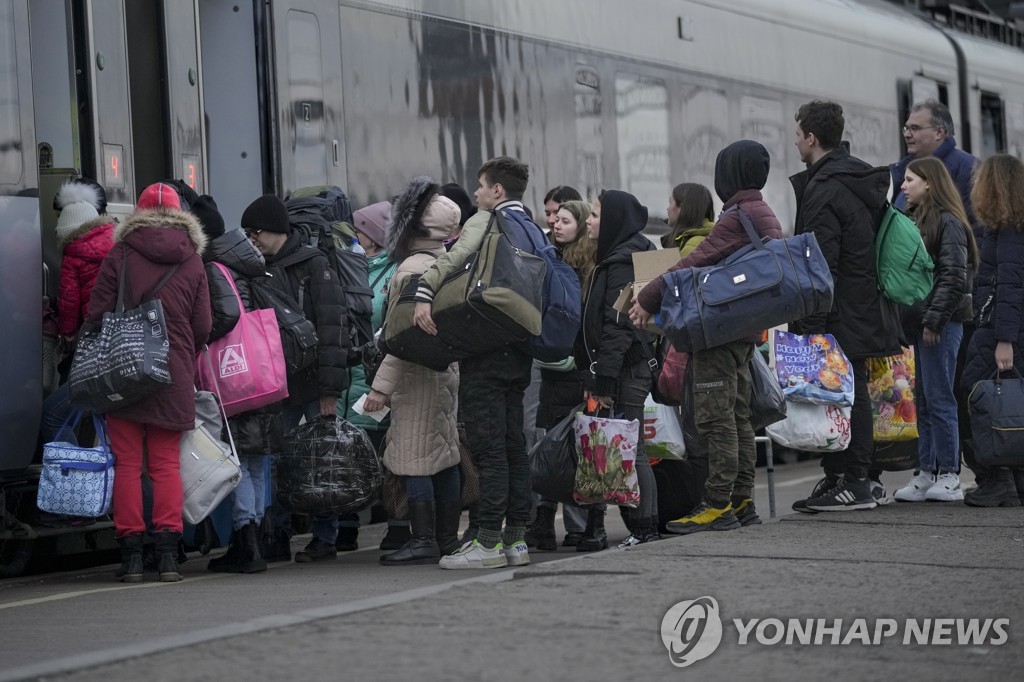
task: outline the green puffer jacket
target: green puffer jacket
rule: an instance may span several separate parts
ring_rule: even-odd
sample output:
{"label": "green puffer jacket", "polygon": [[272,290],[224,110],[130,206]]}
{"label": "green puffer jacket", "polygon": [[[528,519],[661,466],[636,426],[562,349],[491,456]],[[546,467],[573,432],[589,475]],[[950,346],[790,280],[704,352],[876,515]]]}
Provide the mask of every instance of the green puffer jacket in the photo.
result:
{"label": "green puffer jacket", "polygon": [[[370,392],[362,365],[348,368],[349,380],[349,388],[345,390],[339,398],[337,405],[338,416],[367,431],[386,430],[390,423],[390,417],[386,417],[382,422],[378,422],[369,417],[359,414],[352,410],[352,406],[363,395]],[[379,330],[383,324],[385,303],[390,282],[397,264],[390,260],[385,251],[377,255],[368,257],[369,273],[369,282],[374,292],[372,322],[374,330]]]}

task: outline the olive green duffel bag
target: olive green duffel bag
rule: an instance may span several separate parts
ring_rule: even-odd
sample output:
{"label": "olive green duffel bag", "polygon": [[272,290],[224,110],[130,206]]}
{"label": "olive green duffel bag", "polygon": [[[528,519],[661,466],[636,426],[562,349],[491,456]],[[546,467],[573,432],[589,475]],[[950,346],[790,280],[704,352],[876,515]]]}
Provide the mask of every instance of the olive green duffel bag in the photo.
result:
{"label": "olive green duffel bag", "polygon": [[390,300],[380,341],[384,350],[397,357],[441,371],[451,363],[499,348],[510,343],[526,341],[541,332],[543,287],[547,266],[543,259],[517,248],[492,217],[479,250],[469,255],[461,267],[445,278],[434,297],[431,314],[438,331],[437,336],[430,336],[414,325],[412,319],[419,277],[411,277],[396,299]]}

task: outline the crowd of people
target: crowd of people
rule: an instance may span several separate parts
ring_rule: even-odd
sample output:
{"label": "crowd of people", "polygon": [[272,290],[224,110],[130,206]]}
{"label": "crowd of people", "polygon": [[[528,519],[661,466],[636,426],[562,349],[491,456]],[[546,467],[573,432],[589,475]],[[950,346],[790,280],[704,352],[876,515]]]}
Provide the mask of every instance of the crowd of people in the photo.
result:
{"label": "crowd of people", "polygon": [[[538,362],[516,342],[452,364],[440,372],[387,354],[371,374],[352,358],[344,292],[323,251],[306,244],[279,196],[263,195],[246,207],[239,224],[228,230],[212,196],[199,196],[181,181],[160,182],[144,189],[132,214],[118,225],[104,214],[103,188],[85,179],[62,186],[55,202],[63,260],[58,311],[61,335],[72,345],[83,324],[95,324],[116,305],[119,274],[125,273],[129,306],[155,295],[163,304],[170,343],[170,387],[105,417],[116,462],[112,520],[122,549],[121,581],[142,581],[144,534],[155,539],[154,563],[162,581],[178,580],[183,496],[178,466],[180,434],[193,428],[195,356],[205,344],[228,334],[244,310],[266,307],[266,300],[289,300],[316,329],[315,359],[288,375],[288,399],[229,418],[243,477],[231,496],[233,531],[227,553],[208,562],[211,571],[254,573],[291,556],[292,513],[274,492],[275,466],[289,433],[305,420],[342,418],[364,429],[390,472],[401,480],[408,503],[408,519],[390,519],[380,563],[387,566],[434,563],[445,569],[483,569],[527,564],[530,550],[555,550],[557,501],[532,494],[528,450],[539,435],[578,411],[585,401],[641,421],[658,366],[650,324],[662,306],[662,275],[637,292],[628,316],[612,308],[623,289],[634,281],[633,254],[658,248],[646,235],[649,212],[630,192],[608,189],[591,198],[561,184],[545,195],[542,231],[580,280],[582,325],[572,354],[558,362]],[[1002,154],[981,162],[956,147],[952,118],[946,106],[930,99],[914,106],[903,129],[909,155],[886,170],[857,159],[843,140],[843,110],[836,102],[808,101],[796,113],[795,144],[806,167],[791,177],[798,209],[793,232],[814,234],[835,282],[832,310],[789,325],[798,334],[832,334],[850,361],[855,385],[849,448],[822,456],[823,479],[793,509],[808,513],[871,509],[887,502],[959,501],[976,506],[1019,506],[1024,498],[1024,470],[980,465],[965,410],[966,391],[1000,371],[1024,371],[1024,163]],[[472,201],[464,188],[417,176],[390,201],[368,205],[347,217],[356,239],[339,245],[365,254],[373,297],[372,327],[380,330],[389,304],[415,279],[413,323],[427,334],[438,334],[431,306],[440,286],[482,243],[496,209],[532,215],[522,201],[531,175],[526,163],[500,156],[481,165]],[[658,486],[641,436],[635,454],[640,503],[625,511],[627,548],[673,534],[729,530],[760,523],[754,503],[755,435],[750,423],[751,357],[762,340],[759,335],[695,352],[689,357],[680,418],[691,456],[707,455],[703,497],[680,519],[659,519]],[[691,181],[672,188],[668,202],[669,229],[660,246],[680,251],[676,269],[716,265],[750,242],[740,216],[746,213],[759,237],[778,240],[786,231],[761,193],[772,169],[769,153],[757,140],[739,140],[719,151],[713,189],[724,208],[716,217],[711,190]],[[893,356],[911,344],[915,350],[919,464],[907,483],[890,497],[872,463],[874,444],[867,362]],[[874,237],[892,190],[892,202],[914,218],[935,268],[933,289],[923,301],[905,309],[888,300],[877,287]],[[359,516],[322,513],[314,518],[312,539],[294,560],[320,562],[357,547]],[[606,549],[605,505],[564,504],[565,544],[588,552]],[[478,471],[480,494],[460,539],[462,447]],[[70,408],[66,384],[47,398],[43,437],[50,439]],[[973,469],[979,486],[965,496],[958,476],[964,462]],[[382,421],[364,415],[391,408]]]}

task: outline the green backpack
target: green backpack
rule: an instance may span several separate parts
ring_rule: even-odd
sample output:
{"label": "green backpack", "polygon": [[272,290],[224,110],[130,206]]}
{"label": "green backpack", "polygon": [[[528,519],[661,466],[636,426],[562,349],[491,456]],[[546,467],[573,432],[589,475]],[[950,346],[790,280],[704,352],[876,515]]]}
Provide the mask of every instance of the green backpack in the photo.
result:
{"label": "green backpack", "polygon": [[926,298],[932,290],[933,284],[934,264],[927,251],[919,230],[911,218],[890,204],[887,204],[875,238],[876,272],[881,291],[890,300],[903,305],[911,305]]}

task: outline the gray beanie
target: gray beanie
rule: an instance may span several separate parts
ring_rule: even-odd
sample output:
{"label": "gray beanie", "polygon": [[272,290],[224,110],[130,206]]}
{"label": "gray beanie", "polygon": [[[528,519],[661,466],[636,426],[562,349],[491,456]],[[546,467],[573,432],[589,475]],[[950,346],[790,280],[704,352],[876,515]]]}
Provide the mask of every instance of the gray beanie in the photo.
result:
{"label": "gray beanie", "polygon": [[65,243],[70,235],[82,225],[99,217],[97,210],[92,204],[85,202],[75,202],[67,205],[63,208],[59,216],[55,230],[58,243]]}

